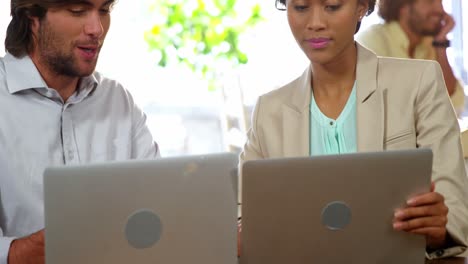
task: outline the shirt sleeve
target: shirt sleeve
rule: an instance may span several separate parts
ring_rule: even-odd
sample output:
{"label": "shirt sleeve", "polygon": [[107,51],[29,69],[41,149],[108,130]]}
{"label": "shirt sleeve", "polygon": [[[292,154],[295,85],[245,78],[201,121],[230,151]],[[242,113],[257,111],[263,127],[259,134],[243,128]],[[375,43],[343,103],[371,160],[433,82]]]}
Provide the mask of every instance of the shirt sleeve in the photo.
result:
{"label": "shirt sleeve", "polygon": [[458,255],[464,251],[468,245],[467,237],[468,231],[468,200],[465,198],[468,197],[468,179],[466,174],[462,152],[458,123],[452,107],[451,107],[441,69],[439,64],[431,60],[421,78],[416,104],[415,115],[416,115],[417,143],[418,147],[428,147],[432,149],[433,155],[432,182],[435,182],[435,191],[444,196],[446,205],[449,209],[448,217],[448,222],[446,226],[448,232],[453,241],[449,244],[426,255],[429,258],[439,258]]}
{"label": "shirt sleeve", "polygon": [[133,110],[133,114],[132,149],[132,159],[152,159],[160,157],[159,148],[158,144],[154,140],[152,135],[147,125],[147,118],[145,113],[135,104]]}
{"label": "shirt sleeve", "polygon": [[465,95],[463,87],[460,81],[458,81],[456,85],[454,93],[450,96],[451,101],[455,111],[457,114],[457,116],[460,116],[464,109],[465,99]]}
{"label": "shirt sleeve", "polygon": [[5,200],[4,192],[3,188],[10,188],[14,187],[9,183],[4,181],[6,179],[11,179],[11,177],[9,165],[6,161],[3,155],[5,153],[0,153],[0,171],[1,169],[0,176],[1,176],[0,181],[1,182],[0,187],[0,264],[7,264],[8,260],[8,256],[10,247],[12,241],[18,237],[12,237],[4,236],[5,228],[5,220],[7,213],[4,206]]}
{"label": "shirt sleeve", "polygon": [[[9,251],[11,243],[16,238],[12,237],[2,237],[4,236],[0,237],[0,264],[7,264],[8,256]],[[1,234],[1,230],[0,232]]]}

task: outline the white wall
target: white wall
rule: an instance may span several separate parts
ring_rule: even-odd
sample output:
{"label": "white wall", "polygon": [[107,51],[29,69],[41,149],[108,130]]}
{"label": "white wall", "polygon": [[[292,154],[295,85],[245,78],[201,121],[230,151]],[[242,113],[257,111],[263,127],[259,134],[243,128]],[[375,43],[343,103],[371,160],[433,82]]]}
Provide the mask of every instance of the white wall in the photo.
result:
{"label": "white wall", "polygon": [[0,56],[4,56],[5,52],[4,47],[4,41],[5,37],[6,29],[10,20],[10,15],[9,17],[10,11],[10,0],[0,0]]}

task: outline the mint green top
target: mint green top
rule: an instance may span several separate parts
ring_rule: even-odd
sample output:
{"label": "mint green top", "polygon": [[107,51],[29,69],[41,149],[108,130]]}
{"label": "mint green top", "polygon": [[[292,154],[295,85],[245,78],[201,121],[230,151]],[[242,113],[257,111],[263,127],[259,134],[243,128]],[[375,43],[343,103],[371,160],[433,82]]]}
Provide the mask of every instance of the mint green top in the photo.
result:
{"label": "mint green top", "polygon": [[357,140],[356,109],[356,82],[355,82],[351,93],[344,108],[337,119],[335,120],[328,117],[323,114],[317,105],[314,98],[313,91],[312,92],[310,108],[310,155],[313,156],[334,154],[351,153],[357,151]]}

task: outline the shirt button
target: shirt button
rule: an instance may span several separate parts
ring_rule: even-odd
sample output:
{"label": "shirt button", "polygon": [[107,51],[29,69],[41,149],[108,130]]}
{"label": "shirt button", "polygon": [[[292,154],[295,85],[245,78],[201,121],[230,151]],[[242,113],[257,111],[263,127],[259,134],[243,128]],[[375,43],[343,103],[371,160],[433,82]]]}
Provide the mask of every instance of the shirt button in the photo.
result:
{"label": "shirt button", "polygon": [[334,124],[334,122],[332,121],[330,121],[330,125],[333,126]]}

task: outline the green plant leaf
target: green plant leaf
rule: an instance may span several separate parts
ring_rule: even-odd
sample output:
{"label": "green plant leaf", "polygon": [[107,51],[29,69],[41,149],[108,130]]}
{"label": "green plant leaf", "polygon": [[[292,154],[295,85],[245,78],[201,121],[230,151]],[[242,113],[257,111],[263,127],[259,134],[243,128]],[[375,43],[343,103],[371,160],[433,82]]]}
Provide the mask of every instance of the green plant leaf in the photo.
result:
{"label": "green plant leaf", "polygon": [[[156,50],[161,53],[159,65],[165,68],[170,62],[175,61],[185,65],[194,72],[206,78],[210,82],[209,89],[214,88],[216,72],[218,71],[217,62],[227,62],[232,68],[248,62],[248,56],[239,49],[239,38],[247,29],[253,27],[263,20],[261,13],[261,6],[255,3],[249,11],[248,19],[241,21],[236,11],[236,6],[241,0],[153,0],[148,7],[149,13],[167,18],[164,24],[152,25],[145,33],[144,37],[150,50]],[[175,58],[169,59],[168,47],[174,47],[177,51]],[[187,9],[189,6],[196,9]],[[214,63],[206,63],[212,61]]]}

